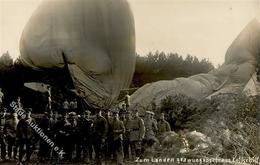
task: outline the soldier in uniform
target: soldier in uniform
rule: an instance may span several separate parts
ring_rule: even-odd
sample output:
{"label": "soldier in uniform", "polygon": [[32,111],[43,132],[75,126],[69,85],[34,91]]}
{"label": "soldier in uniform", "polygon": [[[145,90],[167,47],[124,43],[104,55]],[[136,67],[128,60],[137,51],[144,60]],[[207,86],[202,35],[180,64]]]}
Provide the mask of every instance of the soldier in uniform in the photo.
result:
{"label": "soldier in uniform", "polygon": [[[77,139],[73,139],[76,141],[76,160],[77,162],[82,161],[82,154],[84,142],[84,136],[85,132],[84,128],[85,126],[85,122],[83,116],[81,116],[79,115],[77,119],[77,127],[76,136],[75,138]],[[83,113],[84,115],[84,112]]]}
{"label": "soldier in uniform", "polygon": [[[65,114],[60,117],[62,118],[56,119],[56,122],[54,126],[54,129],[56,133],[55,134],[55,143],[59,148],[61,150],[63,149],[64,151],[64,144],[66,143],[65,136],[66,132],[65,131],[65,125],[67,125],[69,123],[67,119],[68,117],[66,112]],[[60,159],[55,151],[54,153],[53,151],[53,155],[56,159]]]}
{"label": "soldier in uniform", "polygon": [[158,126],[157,121],[154,117],[155,113],[153,112],[152,111],[151,118],[157,127],[157,124]]}
{"label": "soldier in uniform", "polygon": [[129,159],[130,157],[129,153],[130,143],[130,135],[131,125],[130,127],[131,119],[130,112],[127,111],[125,114],[125,120],[123,121],[125,129],[125,132],[123,138],[123,143],[124,155],[125,159]]}
{"label": "soldier in uniform", "polygon": [[126,105],[126,103],[123,103],[122,106],[121,110],[124,112],[128,111],[127,110]]}
{"label": "soldier in uniform", "polygon": [[[45,111],[44,116],[39,125],[39,126],[43,131],[48,138],[53,139],[54,135],[53,128],[54,130],[54,121],[52,117],[52,113],[48,112],[46,112]],[[40,142],[39,155],[40,159],[44,161],[45,160],[49,160],[51,155],[51,145],[50,147],[42,137],[40,140]]]}
{"label": "soldier in uniform", "polygon": [[78,104],[76,99],[74,99],[70,101],[69,106],[71,110],[71,111],[79,113],[78,112]]}
{"label": "soldier in uniform", "polygon": [[0,111],[0,137],[1,153],[1,159],[5,160],[6,158],[6,148],[5,133],[4,128],[6,120],[5,119],[6,111],[4,110],[6,109]]}
{"label": "soldier in uniform", "polygon": [[54,123],[55,125],[58,121],[59,115],[57,111],[55,111],[53,113],[53,117]]}
{"label": "soldier in uniform", "polygon": [[78,125],[79,135],[78,133],[79,138],[78,142],[76,145],[76,159],[78,160],[82,160],[82,156],[81,155],[83,150],[83,158],[86,158],[88,162],[92,160],[92,151],[93,153],[92,146],[92,133],[93,121],[90,117],[91,112],[89,111],[84,111],[82,115],[83,116],[78,119]]}
{"label": "soldier in uniform", "polygon": [[9,159],[12,159],[12,151],[13,153],[13,158],[15,159],[17,154],[16,139],[16,137],[17,125],[19,121],[17,117],[17,113],[13,111],[11,114],[11,116],[6,122],[5,126],[6,138],[8,145],[8,155]]}
{"label": "soldier in uniform", "polygon": [[67,161],[72,161],[72,158],[73,152],[75,149],[76,142],[78,137],[77,120],[77,114],[74,112],[70,112],[68,118],[68,124],[67,122],[64,126],[65,134],[65,142],[64,147],[65,157]]}
{"label": "soldier in uniform", "polygon": [[[59,115],[57,111],[53,111],[52,120],[53,118],[53,131],[52,129],[53,139],[54,143],[58,146],[57,138],[58,130],[58,123],[60,122]],[[57,152],[54,151],[54,148],[52,148],[51,153],[51,161],[56,159],[57,157]]]}
{"label": "soldier in uniform", "polygon": [[94,160],[93,159],[92,154],[93,156],[93,121],[94,120],[90,119],[91,112],[90,111],[86,111],[84,115],[83,114],[83,118],[85,118],[85,126],[84,131],[85,129],[84,142],[84,158],[87,158],[87,162],[90,161]]}
{"label": "soldier in uniform", "polygon": [[[26,152],[26,161],[30,162],[30,158],[33,151],[34,146],[33,141],[35,137],[34,132],[34,131],[30,125],[28,124],[31,123],[35,123],[34,119],[31,117],[31,113],[32,109],[31,108],[27,108],[25,109],[26,113],[26,117],[21,119],[18,123],[17,128],[17,138],[19,149],[19,161],[22,162],[24,161],[22,159],[24,155]],[[25,151],[24,149],[25,147]]]}
{"label": "soldier in uniform", "polygon": [[95,157],[97,165],[102,163],[102,159],[104,159],[104,155],[102,155],[102,149],[104,149],[104,146],[107,133],[107,123],[106,119],[102,116],[102,110],[100,109],[97,114],[96,117],[96,118],[93,124],[93,142],[95,153]]}
{"label": "soldier in uniform", "polygon": [[120,109],[119,112],[119,118],[122,122],[123,121],[125,120],[125,116],[126,112],[129,112],[126,110],[126,106],[124,102],[122,105],[122,108],[118,108]]}
{"label": "soldier in uniform", "polygon": [[143,118],[140,118],[137,110],[134,110],[133,113],[133,117],[130,123],[130,140],[131,150],[133,158],[142,156],[141,155],[141,149],[142,141],[144,138],[145,132],[145,128],[144,123],[142,119]]}
{"label": "soldier in uniform", "polygon": [[113,139],[112,126],[113,118],[111,116],[111,111],[109,110],[104,111],[106,112],[104,116],[107,122],[107,131],[106,135],[107,133],[106,140],[106,149],[105,153],[106,159],[111,159],[111,158],[113,155]]}
{"label": "soldier in uniform", "polygon": [[164,113],[161,113],[160,116],[160,118],[157,124],[158,124],[158,136],[159,140],[161,136],[162,138],[162,135],[166,132],[172,131],[171,130],[171,128],[169,123],[165,120]]}
{"label": "soldier in uniform", "polygon": [[62,104],[63,113],[68,113],[69,109],[69,103],[67,99],[66,98]]}
{"label": "soldier in uniform", "polygon": [[113,142],[113,155],[115,159],[116,157],[116,161],[118,165],[122,165],[123,164],[123,160],[124,156],[122,143],[123,137],[124,131],[125,133],[125,128],[123,122],[119,120],[119,114],[116,110],[114,113],[113,111],[114,118],[112,122],[112,126]]}
{"label": "soldier in uniform", "polygon": [[[146,115],[144,120],[145,130],[145,135],[143,143],[143,147],[151,147],[155,142],[158,142],[157,137],[156,139],[155,135],[158,129],[156,124],[153,118],[151,117],[154,115],[153,112],[149,111],[146,111]],[[144,152],[144,148],[143,149]]]}

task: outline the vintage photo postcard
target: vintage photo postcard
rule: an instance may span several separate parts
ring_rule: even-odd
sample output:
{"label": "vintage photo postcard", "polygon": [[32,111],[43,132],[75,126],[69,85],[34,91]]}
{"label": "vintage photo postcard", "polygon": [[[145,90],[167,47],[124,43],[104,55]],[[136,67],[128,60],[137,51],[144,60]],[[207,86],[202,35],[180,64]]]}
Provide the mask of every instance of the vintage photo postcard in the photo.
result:
{"label": "vintage photo postcard", "polygon": [[254,0],[0,0],[0,165],[7,165],[154,165],[174,164],[192,165],[260,165],[260,11],[260,0]]}

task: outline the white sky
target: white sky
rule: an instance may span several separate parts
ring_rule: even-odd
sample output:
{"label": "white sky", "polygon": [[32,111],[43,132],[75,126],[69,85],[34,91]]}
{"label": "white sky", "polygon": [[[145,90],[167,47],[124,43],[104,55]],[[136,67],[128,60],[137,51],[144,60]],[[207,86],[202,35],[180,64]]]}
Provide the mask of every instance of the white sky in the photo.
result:
{"label": "white sky", "polygon": [[[136,33],[136,47],[139,54],[146,54],[150,51],[155,51],[176,52],[182,55],[192,54],[200,58],[207,58],[216,65],[223,63],[226,50],[238,34],[249,21],[255,17],[259,4],[258,0],[128,0],[133,10],[135,19]],[[23,29],[30,16],[41,0],[0,0],[0,54],[8,50],[13,57],[19,56],[19,40]]]}

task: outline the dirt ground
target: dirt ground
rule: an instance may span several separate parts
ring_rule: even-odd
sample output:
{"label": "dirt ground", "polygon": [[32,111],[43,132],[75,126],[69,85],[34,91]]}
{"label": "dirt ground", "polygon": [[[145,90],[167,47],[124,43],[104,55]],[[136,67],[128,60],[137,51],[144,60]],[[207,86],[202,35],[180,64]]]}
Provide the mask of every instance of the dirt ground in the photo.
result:
{"label": "dirt ground", "polygon": [[[29,163],[22,164],[17,161],[11,160],[13,161],[0,161],[0,164],[3,165],[93,165],[97,164],[95,162],[89,163],[80,162],[76,163],[68,163],[64,162],[60,163],[55,162],[41,163],[40,163],[36,161],[32,161]],[[130,165],[139,164],[132,161],[127,161],[126,160],[125,165]],[[111,162],[102,163],[105,165],[117,165],[115,164],[117,163],[109,161]],[[144,163],[141,164],[145,165]]]}

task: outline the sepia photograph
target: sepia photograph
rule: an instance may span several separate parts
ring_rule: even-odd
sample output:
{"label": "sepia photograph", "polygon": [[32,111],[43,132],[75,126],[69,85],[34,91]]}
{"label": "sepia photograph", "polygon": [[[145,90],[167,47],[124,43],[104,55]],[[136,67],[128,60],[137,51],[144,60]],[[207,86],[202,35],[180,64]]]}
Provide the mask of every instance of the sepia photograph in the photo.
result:
{"label": "sepia photograph", "polygon": [[260,165],[260,0],[0,0],[0,165],[179,165]]}

